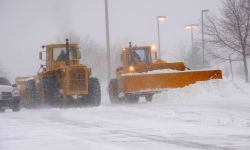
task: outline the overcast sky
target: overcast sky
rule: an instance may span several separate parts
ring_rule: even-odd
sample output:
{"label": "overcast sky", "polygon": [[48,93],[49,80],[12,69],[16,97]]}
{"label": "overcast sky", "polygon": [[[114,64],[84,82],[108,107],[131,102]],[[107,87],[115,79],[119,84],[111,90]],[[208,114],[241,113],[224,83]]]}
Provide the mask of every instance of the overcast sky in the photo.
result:
{"label": "overcast sky", "polygon": [[[35,74],[41,62],[38,59],[38,54],[41,49],[42,44],[54,43],[59,38],[65,34],[71,32],[81,37],[88,35],[95,39],[100,45],[105,46],[105,27],[104,0],[0,0],[0,44],[1,50],[0,60],[9,73],[11,79],[21,75],[30,75]],[[167,17],[166,21],[160,24],[162,40],[162,52],[165,59],[172,59],[171,54],[181,53],[181,45],[190,45],[190,33],[184,28],[185,24],[194,23],[200,23],[202,9],[208,9],[212,12],[216,12],[220,7],[221,0],[109,0],[110,26],[111,44],[121,43],[125,41],[131,41],[137,45],[157,44],[157,39],[156,16],[163,15]],[[201,36],[198,29],[195,33],[195,37]]]}

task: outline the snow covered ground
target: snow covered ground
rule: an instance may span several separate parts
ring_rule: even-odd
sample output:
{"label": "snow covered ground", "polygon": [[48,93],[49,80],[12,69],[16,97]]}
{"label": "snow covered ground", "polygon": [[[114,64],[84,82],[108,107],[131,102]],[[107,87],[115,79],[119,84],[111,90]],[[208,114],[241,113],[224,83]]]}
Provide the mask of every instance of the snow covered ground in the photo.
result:
{"label": "snow covered ground", "polygon": [[142,100],[138,105],[122,105],[114,106],[109,103],[108,97],[104,87],[103,90],[103,102],[102,106],[95,108],[57,109],[22,110],[18,113],[14,113],[10,111],[0,114],[0,150],[76,150],[80,149],[93,150],[150,150],[155,149],[159,150],[174,149],[214,149],[218,150],[229,149],[250,149],[250,85],[241,84],[236,85],[229,81],[224,80],[220,81],[215,80],[192,85],[183,89],[176,89],[156,95],[153,103],[147,103]]}

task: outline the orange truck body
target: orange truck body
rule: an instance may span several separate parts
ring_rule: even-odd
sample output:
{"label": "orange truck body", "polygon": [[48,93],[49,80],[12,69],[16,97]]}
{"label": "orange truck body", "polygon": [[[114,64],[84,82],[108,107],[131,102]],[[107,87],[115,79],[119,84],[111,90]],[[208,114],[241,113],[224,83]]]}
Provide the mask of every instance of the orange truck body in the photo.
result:
{"label": "orange truck body", "polygon": [[151,97],[147,99],[151,99],[153,94],[160,91],[173,88],[182,88],[191,84],[194,84],[199,81],[207,81],[213,79],[222,79],[222,70],[197,70],[199,71],[185,70],[187,69],[184,63],[180,62],[170,63],[164,61],[157,58],[157,53],[152,46],[136,47],[131,46],[122,50],[121,59],[123,65],[116,69],[116,78],[111,80],[109,85],[109,89],[110,97],[111,101],[116,102],[116,99],[120,99],[122,97],[126,98],[129,94],[129,97],[137,101],[139,96]]}

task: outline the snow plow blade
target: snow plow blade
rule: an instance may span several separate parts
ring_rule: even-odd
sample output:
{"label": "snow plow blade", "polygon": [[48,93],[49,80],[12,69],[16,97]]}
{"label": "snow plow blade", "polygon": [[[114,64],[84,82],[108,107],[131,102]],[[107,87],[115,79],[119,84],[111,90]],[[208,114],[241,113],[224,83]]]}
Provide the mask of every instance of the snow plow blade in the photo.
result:
{"label": "snow plow blade", "polygon": [[213,79],[222,79],[222,74],[221,70],[210,70],[206,71],[189,71],[179,72],[169,73],[149,74],[128,75],[121,75],[118,83],[119,89],[122,90],[118,92],[122,93],[134,93],[155,92],[160,91],[162,90],[172,88],[181,88],[195,83],[199,81],[207,81]]}

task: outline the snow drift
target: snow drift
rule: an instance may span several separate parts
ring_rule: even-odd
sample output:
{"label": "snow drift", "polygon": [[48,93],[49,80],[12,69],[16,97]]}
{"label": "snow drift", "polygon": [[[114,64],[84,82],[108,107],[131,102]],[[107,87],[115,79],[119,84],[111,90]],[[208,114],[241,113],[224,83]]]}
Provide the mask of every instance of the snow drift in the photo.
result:
{"label": "snow drift", "polygon": [[19,113],[6,112],[5,114],[0,114],[0,149],[7,150],[44,150],[84,149],[95,150],[99,149],[108,150],[129,150],[134,149],[139,150],[156,149],[160,150],[171,149],[250,149],[250,105],[249,92],[250,86],[245,84],[238,85],[226,80],[213,80],[208,82],[203,82],[180,89],[172,89],[156,95],[153,103],[142,102],[135,105],[118,105],[114,106],[109,103],[108,96],[105,85],[103,83],[103,102],[102,106],[95,108],[57,109],[27,110],[23,110]]}

